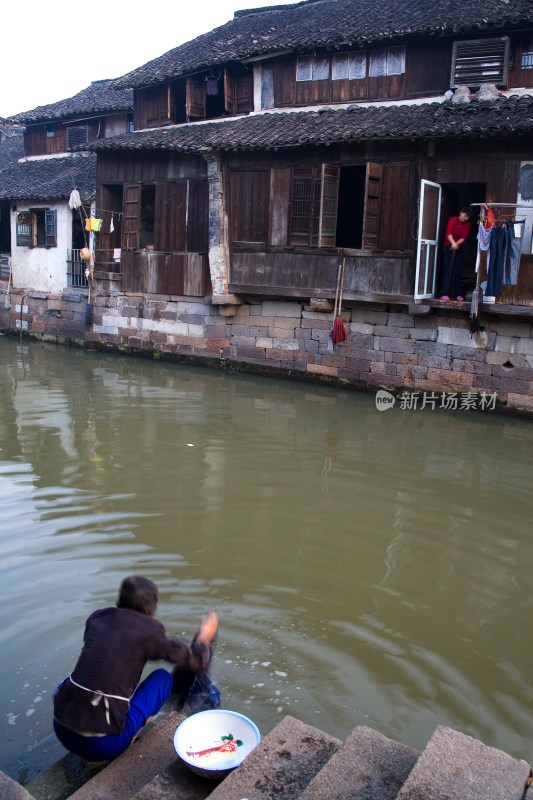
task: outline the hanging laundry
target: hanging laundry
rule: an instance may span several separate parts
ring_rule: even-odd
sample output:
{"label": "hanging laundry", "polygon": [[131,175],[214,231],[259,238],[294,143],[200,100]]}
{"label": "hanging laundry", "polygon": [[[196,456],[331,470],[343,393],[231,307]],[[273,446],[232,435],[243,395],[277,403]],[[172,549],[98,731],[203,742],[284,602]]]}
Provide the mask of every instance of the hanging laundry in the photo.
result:
{"label": "hanging laundry", "polygon": [[518,222],[505,221],[501,227],[496,226],[492,228],[489,252],[490,256],[486,294],[490,296],[499,297],[502,293],[504,285],[516,285],[518,281],[522,243],[525,229],[525,219]]}
{"label": "hanging laundry", "polygon": [[114,218],[113,213],[111,216],[109,232],[110,234],[114,232]]}
{"label": "hanging laundry", "polygon": [[210,96],[214,96],[218,95],[219,91],[218,86],[218,80],[215,78],[206,78],[206,95]]}
{"label": "hanging laundry", "polygon": [[85,227],[87,231],[92,232],[100,232],[102,227],[102,219],[91,217],[86,219]]}

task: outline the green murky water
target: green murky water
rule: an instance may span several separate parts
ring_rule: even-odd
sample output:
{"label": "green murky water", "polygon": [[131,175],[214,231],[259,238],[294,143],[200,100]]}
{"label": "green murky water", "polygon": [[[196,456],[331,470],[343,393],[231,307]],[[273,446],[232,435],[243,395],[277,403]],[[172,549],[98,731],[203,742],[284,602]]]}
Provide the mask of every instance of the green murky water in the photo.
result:
{"label": "green murky water", "polygon": [[5,735],[0,767],[16,777],[29,776],[64,753],[51,732],[51,692],[76,661],[85,619],[96,607],[114,603],[121,578],[135,571],[156,580],[162,593],[158,615],[170,632],[191,637],[204,610],[217,608],[221,622],[213,675],[222,692],[224,705],[253,717],[264,735],[287,713],[343,739],[357,725],[367,725],[420,750],[440,722],[532,761],[533,689],[531,674],[533,423],[480,413],[394,410],[378,413],[372,395],[78,351],[2,337],[0,341],[0,646],[0,696]]}

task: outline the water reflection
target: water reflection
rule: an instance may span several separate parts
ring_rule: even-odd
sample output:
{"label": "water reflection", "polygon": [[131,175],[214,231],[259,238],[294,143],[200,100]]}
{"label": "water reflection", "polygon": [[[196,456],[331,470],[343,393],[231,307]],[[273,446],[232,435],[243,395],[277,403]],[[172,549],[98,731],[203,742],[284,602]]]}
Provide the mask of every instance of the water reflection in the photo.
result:
{"label": "water reflection", "polygon": [[77,657],[85,618],[97,606],[114,602],[121,577],[133,571],[149,574],[161,588],[160,617],[171,632],[191,637],[201,614],[211,605],[220,611],[221,625],[214,673],[227,706],[251,715],[265,733],[287,712],[342,738],[357,724],[366,724],[421,749],[438,723],[448,724],[529,761],[533,729],[527,633],[532,601],[531,547],[532,423],[460,412],[376,412],[372,396],[64,349],[2,337],[0,341],[0,497],[0,595],[1,687],[7,744],[0,766],[15,774],[38,756],[48,760],[62,751],[50,735],[50,693]]}

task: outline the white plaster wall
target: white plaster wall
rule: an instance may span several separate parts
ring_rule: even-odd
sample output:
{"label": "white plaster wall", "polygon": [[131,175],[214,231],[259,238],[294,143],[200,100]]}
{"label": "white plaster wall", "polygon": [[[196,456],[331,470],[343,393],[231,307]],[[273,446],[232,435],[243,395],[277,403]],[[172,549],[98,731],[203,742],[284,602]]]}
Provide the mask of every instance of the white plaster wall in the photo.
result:
{"label": "white plaster wall", "polygon": [[[13,287],[58,294],[67,286],[67,250],[71,247],[72,239],[72,213],[66,201],[60,203],[44,202],[13,201],[17,208],[15,212],[11,211],[11,238],[12,244],[11,253]],[[40,247],[24,247],[16,245],[16,221],[18,212],[29,209],[42,209],[57,210],[57,246],[48,248]]]}

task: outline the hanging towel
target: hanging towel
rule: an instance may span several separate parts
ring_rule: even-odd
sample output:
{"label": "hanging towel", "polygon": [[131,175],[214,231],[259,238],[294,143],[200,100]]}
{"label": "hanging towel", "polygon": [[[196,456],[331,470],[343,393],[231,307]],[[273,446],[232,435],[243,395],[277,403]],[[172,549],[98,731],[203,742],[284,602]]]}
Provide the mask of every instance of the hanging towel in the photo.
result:
{"label": "hanging towel", "polygon": [[114,229],[114,218],[113,213],[111,216],[109,232],[110,234],[113,233]]}

